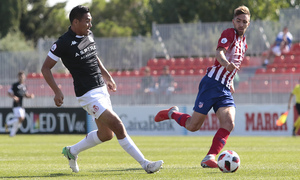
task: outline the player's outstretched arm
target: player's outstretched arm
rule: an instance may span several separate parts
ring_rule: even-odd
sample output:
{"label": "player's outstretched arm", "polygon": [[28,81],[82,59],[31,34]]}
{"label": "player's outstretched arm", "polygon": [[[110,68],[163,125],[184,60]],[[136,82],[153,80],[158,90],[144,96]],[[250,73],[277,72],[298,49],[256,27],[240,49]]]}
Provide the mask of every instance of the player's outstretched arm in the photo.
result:
{"label": "player's outstretched arm", "polygon": [[60,107],[63,103],[64,96],[63,94],[57,85],[52,74],[51,70],[57,62],[49,57],[50,56],[47,56],[41,70],[42,74],[43,74],[44,78],[55,94],[54,101],[56,105],[56,106]]}

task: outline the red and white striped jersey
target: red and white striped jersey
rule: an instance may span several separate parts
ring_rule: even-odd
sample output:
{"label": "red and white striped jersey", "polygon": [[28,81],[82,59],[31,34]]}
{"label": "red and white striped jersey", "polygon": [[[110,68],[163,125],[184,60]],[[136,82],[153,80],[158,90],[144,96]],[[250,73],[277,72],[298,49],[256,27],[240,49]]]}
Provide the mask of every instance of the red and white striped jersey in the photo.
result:
{"label": "red and white striped jersey", "polygon": [[[223,31],[220,38],[219,39],[217,48],[222,47],[226,49],[226,51],[225,55],[227,59],[229,62],[233,62],[237,67],[240,67],[242,61],[243,61],[245,53],[248,47],[247,45],[245,36],[241,37],[239,37],[235,30],[232,28],[230,28]],[[237,71],[236,68],[234,71],[230,72],[215,59],[215,62],[213,66],[212,66],[207,69],[207,76],[218,81],[225,85],[230,89],[230,86],[235,75]]]}

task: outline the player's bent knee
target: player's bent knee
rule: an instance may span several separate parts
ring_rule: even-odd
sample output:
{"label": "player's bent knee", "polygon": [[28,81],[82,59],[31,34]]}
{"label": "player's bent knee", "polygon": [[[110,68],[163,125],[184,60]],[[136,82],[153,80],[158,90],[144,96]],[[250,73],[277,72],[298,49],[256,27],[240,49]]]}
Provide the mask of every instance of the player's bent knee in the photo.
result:
{"label": "player's bent knee", "polygon": [[199,130],[200,128],[198,126],[192,125],[186,125],[186,129],[192,132],[195,132]]}
{"label": "player's bent knee", "polygon": [[103,142],[111,140],[114,136],[114,133],[112,132],[106,132],[102,133],[104,132],[101,133],[100,134],[98,130],[98,138]]}
{"label": "player's bent knee", "polygon": [[192,129],[188,129],[189,131],[194,132],[198,131],[199,129],[194,128]]}
{"label": "player's bent knee", "polygon": [[220,127],[223,128],[229,131],[230,132],[233,130],[235,125],[234,122],[228,122],[222,126]]}

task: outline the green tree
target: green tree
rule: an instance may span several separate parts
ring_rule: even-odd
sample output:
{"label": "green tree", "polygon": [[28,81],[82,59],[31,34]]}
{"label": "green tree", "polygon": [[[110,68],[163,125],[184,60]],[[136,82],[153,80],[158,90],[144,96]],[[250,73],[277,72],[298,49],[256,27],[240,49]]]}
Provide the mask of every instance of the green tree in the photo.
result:
{"label": "green tree", "polygon": [[[249,7],[251,14],[251,20],[259,19],[264,20],[278,20],[279,10],[283,8],[299,6],[299,0],[254,0],[242,2],[239,0],[206,0],[204,1],[194,0],[112,0],[108,1],[104,0],[93,0],[90,9],[93,16],[93,30],[96,36],[101,37],[109,37],[146,35],[150,35],[153,21],[159,24],[176,23],[186,23],[202,21],[203,22],[214,22],[231,21],[232,17],[233,11],[237,6],[244,4]],[[35,42],[42,37],[57,37],[66,31],[69,24],[68,18],[64,8],[67,3],[59,3],[52,7],[46,5],[47,0],[9,0],[7,1],[0,1],[0,38],[5,36],[10,32],[17,32],[19,28],[27,40],[32,40]]]}
{"label": "green tree", "polygon": [[288,0],[267,0],[269,1],[261,0],[256,0],[254,1],[247,1],[247,5],[249,6],[252,16],[252,19],[271,20],[278,20],[279,16],[279,13],[280,9],[291,7],[295,7],[290,3],[292,1]]}
{"label": "green tree", "polygon": [[96,25],[94,29],[96,30],[92,32],[94,33],[94,35],[98,37],[116,37],[120,36],[124,37],[128,37],[132,35],[132,29],[129,27],[128,26],[124,27],[118,26],[115,22],[108,20],[106,20],[97,24]]}
{"label": "green tree", "polygon": [[63,33],[67,31],[68,27],[70,24],[67,14],[67,13],[65,10],[66,3],[59,3],[54,6],[47,9],[47,12],[45,16],[43,25],[42,25],[40,33],[40,37],[56,37],[56,38],[63,34]]}
{"label": "green tree", "polygon": [[[147,25],[146,16],[149,11],[149,4],[148,0],[111,0],[107,2],[104,0],[93,0],[90,10],[91,10],[93,18],[93,22],[99,23],[99,26],[97,23],[95,32],[97,35],[97,31],[102,32],[98,35],[103,36],[132,36],[130,35],[136,36],[140,34],[143,35],[147,34],[150,30],[151,26]],[[103,30],[98,29],[96,28],[101,28],[110,29],[110,27],[117,28],[114,33],[105,32],[109,34],[105,34]],[[127,33],[131,32],[131,34]]]}
{"label": "green tree", "polygon": [[6,36],[0,39],[0,52],[3,51],[7,51],[11,52],[16,51],[25,51],[32,50],[34,49],[34,45],[32,41],[26,40],[23,34],[18,30],[12,30],[6,34]]}
{"label": "green tree", "polygon": [[295,4],[291,4],[291,0],[254,0],[242,2],[239,0],[204,0],[206,1],[192,0],[187,1],[185,0],[150,0],[150,5],[152,9],[150,20],[159,23],[185,23],[198,21],[207,22],[216,22],[231,21],[233,12],[235,8],[241,5],[245,5],[248,6],[251,12],[251,19],[253,20],[257,19],[268,20],[278,20],[279,12],[281,8],[293,7],[297,5],[297,1]]}
{"label": "green tree", "polygon": [[8,32],[13,29],[16,30],[18,29],[21,16],[21,1],[17,0],[11,0],[7,1],[0,1],[0,38],[1,38],[7,35]]}
{"label": "green tree", "polygon": [[23,11],[20,25],[20,29],[24,34],[27,39],[31,39],[36,42],[39,38],[47,36],[57,36],[61,34],[66,31],[66,27],[68,23],[68,21],[66,17],[66,13],[64,9],[66,3],[59,3],[52,7],[46,6],[46,0],[23,0],[23,2],[28,2],[23,4],[24,11]]}

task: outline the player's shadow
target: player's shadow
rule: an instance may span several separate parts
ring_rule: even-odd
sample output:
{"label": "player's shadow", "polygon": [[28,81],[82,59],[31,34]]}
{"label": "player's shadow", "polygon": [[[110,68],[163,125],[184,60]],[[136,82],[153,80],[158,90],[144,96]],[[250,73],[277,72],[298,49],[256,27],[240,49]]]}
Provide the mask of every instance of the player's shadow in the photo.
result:
{"label": "player's shadow", "polygon": [[39,178],[52,177],[52,178],[56,177],[60,177],[67,176],[65,177],[72,175],[72,173],[54,173],[52,174],[46,175],[42,176],[44,175],[36,176],[21,176],[23,175],[17,176],[0,176],[0,179],[5,179],[3,178],[7,179],[11,179],[26,178],[31,178],[29,179],[34,178]]}
{"label": "player's shadow", "polygon": [[140,168],[129,168],[125,169],[111,169],[99,170],[91,171],[94,172],[105,173],[114,172],[118,172],[133,171],[140,171],[144,173],[145,172],[144,169]]}
{"label": "player's shadow", "polygon": [[[52,173],[48,175],[44,175],[32,176],[28,175],[30,176],[19,175],[21,176],[1,176],[0,174],[0,179],[17,179],[22,178],[27,179],[41,178],[45,178],[50,177],[48,178],[62,177],[66,176],[65,177],[75,176],[77,177],[84,176],[86,175],[82,175],[75,173],[69,172],[71,173]],[[109,177],[113,172],[115,176],[119,174],[119,175],[124,174],[121,172],[127,171],[140,171],[141,173],[145,173],[145,171],[141,168],[129,168],[127,169],[116,169],[106,170],[102,170],[90,171],[93,172],[98,172],[102,174],[102,176],[108,175]],[[115,172],[120,172],[120,173],[115,174],[117,173]]]}

